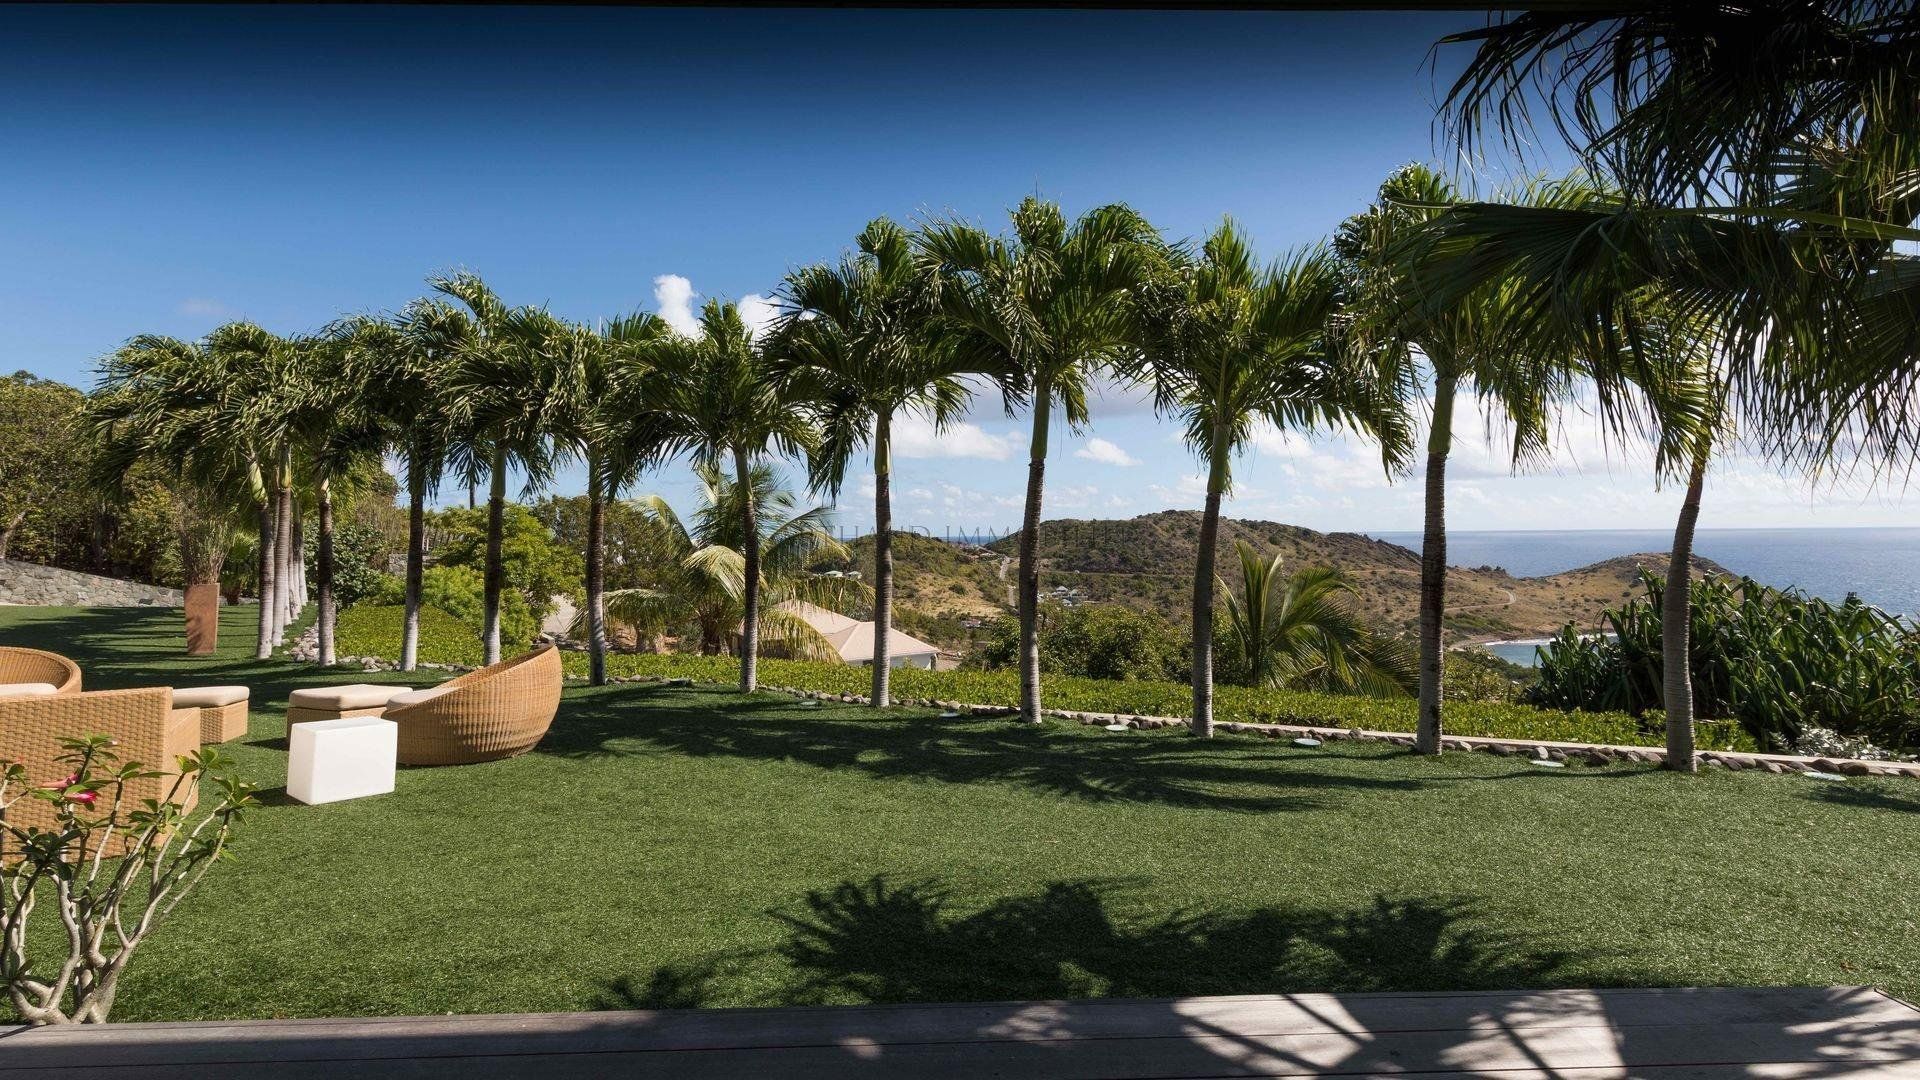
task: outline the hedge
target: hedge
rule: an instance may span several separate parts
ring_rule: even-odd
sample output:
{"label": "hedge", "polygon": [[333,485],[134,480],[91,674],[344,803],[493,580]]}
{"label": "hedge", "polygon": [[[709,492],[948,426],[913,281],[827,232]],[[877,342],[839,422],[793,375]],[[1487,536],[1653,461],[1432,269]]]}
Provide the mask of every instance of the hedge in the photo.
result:
{"label": "hedge", "polygon": [[[380,657],[393,660],[398,658],[404,627],[404,608],[400,606],[358,604],[341,610],[336,622],[335,651],[339,657]],[[424,605],[421,610],[418,660],[426,663],[479,666],[484,656],[480,636],[466,623],[437,607]]]}
{"label": "hedge", "polygon": [[[1219,685],[1214,699],[1218,722],[1266,722],[1410,732],[1415,728],[1417,705],[1412,698],[1386,699]],[[1446,729],[1452,735],[1650,746],[1663,745],[1663,736],[1627,714],[1553,710],[1493,702],[1449,702],[1446,707]],[[1049,675],[1043,685],[1043,702],[1048,708],[1138,715],[1184,717],[1190,715],[1191,691],[1187,684],[1161,681],[1111,681]],[[893,672],[892,690],[898,698],[951,701],[1014,708],[1019,700],[1017,673],[1010,671],[931,671],[904,667]],[[730,657],[616,653],[607,660],[610,676],[677,677],[722,684],[738,681],[738,660]],[[763,659],[759,666],[760,678],[766,685],[837,694],[867,694],[871,677],[868,668],[826,663]],[[1700,724],[1697,741],[1702,749],[1754,749],[1751,738],[1731,724]],[[569,652],[564,659],[569,674],[585,675],[587,656]]]}

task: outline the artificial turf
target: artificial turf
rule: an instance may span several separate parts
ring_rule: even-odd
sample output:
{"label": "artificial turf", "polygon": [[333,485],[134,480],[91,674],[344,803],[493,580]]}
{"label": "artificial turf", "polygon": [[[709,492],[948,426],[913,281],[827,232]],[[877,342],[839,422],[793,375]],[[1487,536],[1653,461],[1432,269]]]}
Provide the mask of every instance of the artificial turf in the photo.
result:
{"label": "artificial turf", "polygon": [[185,658],[178,611],[0,608],[0,643],[58,649],[82,663],[88,687],[241,682],[254,687],[252,731],[230,753],[267,791],[242,828],[236,861],[220,866],[135,959],[114,1015],[123,1020],[562,1010],[608,1007],[976,1000],[1288,991],[1675,985],[1876,984],[1910,1000],[1920,995],[1920,783],[1713,772],[1688,779],[1638,767],[1539,769],[1514,759],[1462,753],[1427,761],[1375,743],[1298,748],[1286,743],[939,717],[928,710],[821,706],[706,687],[569,686],[555,728],[533,754],[479,766],[402,770],[393,795],[310,808],[284,798],[283,701],[290,688],[329,681],[410,680],[252,659],[251,608],[227,608],[217,656]]}

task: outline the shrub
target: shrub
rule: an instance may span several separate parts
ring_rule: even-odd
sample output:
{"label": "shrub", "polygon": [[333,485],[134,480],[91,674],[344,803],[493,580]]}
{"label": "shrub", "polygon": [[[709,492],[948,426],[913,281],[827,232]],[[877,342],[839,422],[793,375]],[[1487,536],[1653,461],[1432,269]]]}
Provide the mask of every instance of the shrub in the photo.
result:
{"label": "shrub", "polygon": [[[1068,607],[1050,602],[1042,605],[1040,634],[1041,666],[1043,673],[1115,680],[1162,679],[1178,676],[1187,665],[1186,638],[1164,618],[1118,605],[1093,604]],[[994,623],[980,656],[988,669],[1018,667],[1019,629],[1016,619],[1004,618]]]}
{"label": "shrub", "polygon": [[[465,623],[477,633],[484,630],[484,581],[480,571],[464,566],[436,566],[425,569],[422,582],[422,605],[436,607]],[[509,649],[517,649],[530,643],[538,630],[538,622],[517,590],[504,590],[501,599],[501,635],[504,646]]]}
{"label": "shrub", "polygon": [[[1791,750],[1812,729],[1828,729],[1844,739],[1865,739],[1889,748],[1920,745],[1920,630],[1851,596],[1838,605],[1791,590],[1775,590],[1745,578],[1709,577],[1692,584],[1690,665],[1697,717],[1737,721],[1761,744]],[[1642,574],[1642,595],[1605,614],[1612,636],[1580,637],[1569,626],[1543,650],[1539,681],[1528,695],[1531,702],[1551,707],[1620,710],[1637,715],[1663,708],[1662,581]]]}
{"label": "shrub", "polygon": [[[384,535],[370,525],[350,523],[335,529],[333,546],[334,566],[333,588],[336,604],[342,608],[350,606],[379,591],[384,585],[383,579],[392,578],[380,569],[386,558],[386,541]],[[318,543],[308,545],[307,556],[309,575],[317,574]]]}
{"label": "shrub", "polygon": [[[505,508],[502,537],[502,562],[509,591],[520,599],[522,609],[529,613],[532,627],[523,635],[514,635],[514,641],[529,641],[539,621],[551,608],[552,596],[576,594],[583,586],[583,555],[557,542],[548,527],[527,507],[509,503]],[[453,508],[439,512],[437,525],[449,533],[449,541],[436,551],[439,567],[469,569],[478,582],[484,564],[487,511],[484,507],[476,509]],[[464,612],[442,603],[464,619]]]}
{"label": "shrub", "polygon": [[[392,659],[398,656],[404,629],[404,607],[398,604],[388,605],[362,603],[340,613],[336,627],[336,648],[340,656],[376,656]],[[484,651],[478,630],[436,606],[423,605],[420,613],[419,660],[426,663],[477,666],[483,662]]]}
{"label": "shrub", "polygon": [[[1409,732],[1414,730],[1418,703],[1411,699],[1389,699],[1224,685],[1215,687],[1216,719],[1222,722],[1265,722]],[[1662,745],[1661,734],[1626,714],[1544,709],[1518,704],[1460,702],[1447,707],[1447,728],[1453,735],[1652,746]],[[1191,690],[1186,683],[1156,680],[1110,681],[1057,675],[1046,680],[1042,697],[1048,708],[1139,715],[1182,717],[1190,716]],[[904,668],[894,671],[894,693],[901,699],[949,700],[1010,709],[1018,704],[1018,673],[1008,670],[931,671]],[[762,659],[759,676],[767,685],[830,693],[865,694],[871,677],[864,667],[824,663]],[[687,678],[724,685],[738,681],[737,658],[682,655],[640,654],[609,657],[610,674]],[[1700,734],[1700,746],[1709,749],[1752,749],[1755,744],[1736,727],[1705,725]],[[572,674],[585,674],[585,655],[570,653],[563,658]]]}
{"label": "shrub", "polygon": [[[67,752],[59,759],[71,774],[53,782],[28,777],[18,763],[0,763],[0,812],[22,798],[45,800],[56,807],[54,828],[5,826],[0,837],[0,981],[20,1016],[31,1024],[107,1022],[123,972],[148,934],[193,890],[213,864],[222,858],[243,811],[254,804],[252,785],[232,778],[228,762],[212,747],[186,757],[165,801],[128,806],[127,782],[156,775],[138,763],[117,764],[109,737],[61,740]],[[36,931],[33,917],[48,900],[57,914],[58,931]],[[57,940],[65,945],[66,956],[50,963],[34,954]],[[200,796],[196,812],[183,812],[179,806],[196,793]]]}

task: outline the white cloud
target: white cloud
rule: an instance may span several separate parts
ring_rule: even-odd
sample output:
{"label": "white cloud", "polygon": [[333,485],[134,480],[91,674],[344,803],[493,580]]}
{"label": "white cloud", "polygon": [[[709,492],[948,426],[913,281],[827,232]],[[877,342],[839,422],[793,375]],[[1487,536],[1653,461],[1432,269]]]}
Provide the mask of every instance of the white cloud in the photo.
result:
{"label": "white cloud", "polygon": [[780,315],[779,303],[772,298],[749,293],[738,300],[738,308],[742,319],[750,334],[757,338],[761,332],[774,323]]}
{"label": "white cloud", "polygon": [[694,290],[689,279],[677,274],[663,274],[653,278],[654,298],[659,315],[675,332],[687,337],[698,337],[702,331],[694,308],[694,299],[700,295]]}
{"label": "white cloud", "polygon": [[923,417],[904,415],[896,420],[892,432],[893,453],[899,458],[976,458],[1002,462],[1011,458],[1023,443],[1018,436],[1006,434],[995,435],[972,423],[955,423],[942,432],[936,432],[931,422]]}
{"label": "white cloud", "polygon": [[205,298],[187,298],[178,305],[177,310],[180,315],[192,317],[226,318],[235,313],[226,305],[216,300]]}
{"label": "white cloud", "polygon": [[1137,466],[1140,462],[1117,444],[1099,437],[1091,437],[1074,453],[1075,457],[1093,461],[1103,464],[1124,467]]}

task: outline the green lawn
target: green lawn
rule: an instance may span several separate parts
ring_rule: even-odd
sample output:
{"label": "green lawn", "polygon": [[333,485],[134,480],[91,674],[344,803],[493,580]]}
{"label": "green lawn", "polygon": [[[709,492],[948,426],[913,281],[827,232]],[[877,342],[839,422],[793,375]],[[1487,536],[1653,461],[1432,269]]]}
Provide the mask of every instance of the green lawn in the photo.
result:
{"label": "green lawn", "polygon": [[253,731],[232,753],[270,792],[244,826],[239,859],[218,869],[136,959],[115,1017],[130,1020],[1241,992],[1637,985],[1869,983],[1920,997],[1920,784],[1715,773],[1687,779],[1632,767],[1544,769],[1468,753],[1430,762],[1372,743],[1304,749],[1264,740],[1195,741],[1183,735],[941,719],[929,711],[802,706],[772,694],[750,699],[718,688],[570,687],[554,732],[533,755],[481,766],[404,770],[393,795],[311,809],[285,800],[281,701],[292,686],[371,678],[250,660],[249,609],[228,609],[218,657],[186,659],[176,612],[0,608],[0,642],[58,649],[82,662],[89,687],[241,681],[255,687]]}

